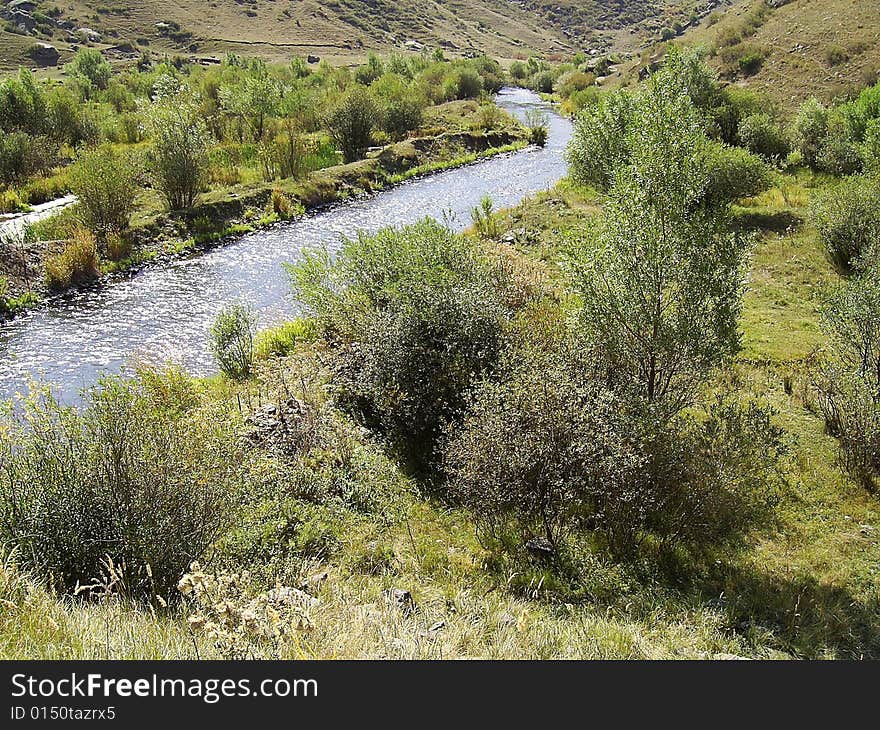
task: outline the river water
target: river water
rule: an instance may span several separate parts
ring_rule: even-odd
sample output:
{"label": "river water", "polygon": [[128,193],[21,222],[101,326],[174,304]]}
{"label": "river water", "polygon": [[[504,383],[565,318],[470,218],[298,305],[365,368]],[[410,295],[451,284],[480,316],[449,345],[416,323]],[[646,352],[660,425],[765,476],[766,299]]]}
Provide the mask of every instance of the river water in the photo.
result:
{"label": "river water", "polygon": [[135,358],[155,363],[170,362],[181,364],[197,375],[216,371],[208,346],[207,330],[220,310],[237,299],[255,308],[261,328],[281,321],[297,312],[282,264],[297,260],[303,248],[338,245],[342,236],[352,236],[359,230],[373,231],[385,226],[408,224],[430,215],[459,230],[470,225],[470,210],[487,194],[498,208],[512,206],[532,194],[553,186],[565,173],[564,148],[571,135],[571,124],[529,91],[504,88],[495,99],[499,105],[522,119],[529,109],[541,109],[549,118],[549,138],[545,148],[530,148],[413,181],[374,196],[321,211],[297,221],[247,235],[231,243],[195,256],[147,268],[127,280],[73,295],[69,300],[34,310],[0,326],[0,398],[7,399],[27,390],[30,380],[48,382],[63,401],[76,402],[81,389],[93,384],[102,372],[117,373]]}

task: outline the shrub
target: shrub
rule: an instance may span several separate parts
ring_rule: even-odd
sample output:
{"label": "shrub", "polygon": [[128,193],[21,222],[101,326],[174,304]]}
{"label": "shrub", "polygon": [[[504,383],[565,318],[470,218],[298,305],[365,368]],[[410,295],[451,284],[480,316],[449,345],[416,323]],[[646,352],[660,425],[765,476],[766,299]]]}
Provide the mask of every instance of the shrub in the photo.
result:
{"label": "shrub", "polygon": [[604,379],[566,358],[527,357],[503,383],[486,383],[474,393],[462,425],[451,435],[445,463],[450,495],[470,512],[482,537],[493,546],[516,550],[536,535],[547,540],[559,554],[571,532],[590,530],[602,536],[613,553],[631,552],[648,533],[667,545],[702,545],[734,538],[763,513],[773,498],[773,468],[780,448],[779,431],[770,424],[769,414],[752,404],[745,407],[723,399],[709,404],[699,420],[684,417],[662,426],[622,394],[606,387]]}
{"label": "shrub", "polygon": [[737,60],[738,65],[740,70],[744,75],[751,76],[757,73],[761,68],[768,54],[765,49],[753,48],[746,48],[742,53]]}
{"label": "shrub", "polygon": [[99,260],[96,239],[90,231],[80,228],[75,228],[70,238],[63,246],[60,252],[47,255],[44,264],[45,276],[48,287],[57,291],[65,290],[73,286],[80,286],[93,280],[99,276]]}
{"label": "shrub", "polygon": [[456,72],[454,79],[454,99],[467,99],[479,97],[483,90],[483,82],[479,74],[473,68],[465,68]]}
{"label": "shrub", "polygon": [[74,78],[80,82],[85,98],[89,99],[95,90],[104,90],[108,87],[112,74],[112,68],[98,49],[81,48],[67,68],[68,73]]}
{"label": "shrub", "polygon": [[423,118],[424,101],[415,96],[411,94],[392,99],[387,103],[382,116],[382,129],[393,136],[402,137],[421,126]]}
{"label": "shrub", "polygon": [[703,199],[713,204],[723,205],[743,198],[756,196],[772,187],[772,172],[768,165],[760,158],[743,149],[713,142],[707,145],[698,153],[707,175],[707,182]]}
{"label": "shrub", "polygon": [[334,263],[326,252],[309,252],[301,263],[290,268],[296,296],[315,317],[326,339],[332,343],[341,363],[337,369],[340,402],[366,422],[387,434],[403,455],[419,468],[429,467],[445,423],[457,417],[473,379],[493,368],[502,347],[506,308],[498,284],[499,275],[476,242],[451,232],[434,221],[427,220],[401,229],[385,229],[374,235],[363,234],[356,240],[345,240]]}
{"label": "shrub", "polygon": [[55,163],[57,155],[57,148],[47,137],[35,137],[20,131],[9,133],[0,133],[0,183],[9,184],[24,180],[34,174],[51,168]]}
{"label": "shrub", "polygon": [[112,146],[106,145],[81,154],[72,168],[70,174],[71,189],[77,195],[80,204],[78,210],[83,224],[101,239],[113,234],[118,234],[128,228],[138,187],[136,181],[137,171],[135,162],[131,156],[116,152]]}
{"label": "shrub", "polygon": [[207,179],[209,164],[208,146],[210,137],[198,107],[192,101],[181,94],[173,94],[156,99],[150,110],[149,121],[153,138],[152,157],[152,170],[155,183],[166,199],[171,210],[181,210],[191,208]]}
{"label": "shrub", "polygon": [[124,579],[121,589],[137,596],[169,595],[184,570],[218,535],[231,518],[231,491],[240,459],[234,427],[226,413],[195,411],[193,385],[183,375],[153,375],[133,379],[109,378],[85,393],[82,410],[62,406],[48,393],[32,393],[19,413],[7,416],[6,428],[0,430],[0,461],[5,465],[0,476],[0,517],[4,538],[20,546],[19,559],[50,576],[60,588],[72,590],[102,577],[107,556]]}
{"label": "shrub", "polygon": [[256,316],[249,308],[241,304],[235,304],[220,312],[210,330],[212,352],[222,373],[231,379],[240,380],[249,378],[254,358],[254,338],[256,330]]}
{"label": "shrub", "polygon": [[354,87],[328,116],[327,125],[334,140],[341,150],[346,162],[352,162],[361,158],[371,143],[373,131],[379,126],[380,116],[379,110],[371,94],[363,87]]}
{"label": "shrub", "polygon": [[474,230],[483,238],[497,238],[499,234],[498,222],[493,207],[493,202],[490,196],[486,195],[481,200],[479,205],[472,208],[471,214],[471,218]]}
{"label": "shrub", "polygon": [[829,120],[828,131],[822,145],[816,161],[818,169],[838,175],[851,175],[861,170],[862,160],[859,147],[847,122],[843,119],[832,116]]}
{"label": "shrub", "polygon": [[637,102],[633,94],[625,90],[619,90],[604,96],[597,108],[586,108],[579,113],[575,122],[574,134],[567,151],[567,158],[572,176],[577,182],[604,190],[610,186],[614,172],[618,166],[627,160],[629,155],[627,136],[635,115]]}
{"label": "shrub", "polygon": [[823,310],[822,329],[828,337],[831,355],[814,370],[814,385],[817,389],[819,406],[824,417],[828,431],[838,438],[842,466],[868,488],[875,489],[880,471],[880,406],[876,397],[880,389],[880,277],[875,270],[868,270],[840,287],[827,301]]}
{"label": "shrub", "polygon": [[875,175],[880,175],[880,118],[871,121],[867,126],[865,137],[861,152],[864,169],[868,172]]}
{"label": "shrub", "polygon": [[816,198],[812,210],[812,217],[819,231],[820,237],[832,262],[842,271],[849,271],[860,266],[880,242],[880,190],[874,182],[867,178],[855,177],[842,182],[826,193]]}
{"label": "shrub", "polygon": [[521,81],[527,77],[527,70],[525,65],[522,61],[516,60],[511,63],[509,70],[510,77],[515,80]]}
{"label": "shrub", "polygon": [[819,162],[819,156],[825,141],[828,131],[828,110],[814,97],[805,102],[800,108],[792,126],[792,139],[796,149],[800,152],[805,163],[813,169],[817,169]]}
{"label": "shrub", "polygon": [[565,98],[569,97],[574,93],[585,89],[595,85],[595,76],[579,71],[571,71],[560,76],[556,81],[554,87],[556,92]]}
{"label": "shrub", "polygon": [[743,119],[739,124],[737,136],[741,145],[750,151],[772,161],[778,161],[783,159],[790,153],[790,144],[784,131],[772,118],[769,114],[753,114]]}
{"label": "shrub", "polygon": [[548,127],[548,118],[544,113],[531,109],[526,112],[525,122],[529,132],[529,139],[531,143],[543,148],[547,141],[549,132]]}

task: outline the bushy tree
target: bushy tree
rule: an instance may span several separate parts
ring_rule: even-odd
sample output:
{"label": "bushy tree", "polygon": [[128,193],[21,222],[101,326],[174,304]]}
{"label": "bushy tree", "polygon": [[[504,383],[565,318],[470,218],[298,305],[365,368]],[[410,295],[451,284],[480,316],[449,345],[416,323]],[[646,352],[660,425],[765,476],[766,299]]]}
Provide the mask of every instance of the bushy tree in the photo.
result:
{"label": "bushy tree", "polygon": [[117,152],[111,145],[104,145],[96,149],[83,152],[71,168],[70,181],[72,191],[77,195],[79,203],[78,210],[83,224],[103,240],[113,233],[117,234],[128,228],[137,190],[137,166],[133,156]]}
{"label": "bushy tree", "polygon": [[749,115],[740,122],[738,130],[739,143],[748,150],[771,161],[782,160],[789,154],[790,146],[787,136],[784,131],[773,119],[769,114],[762,113]]}
{"label": "bushy tree", "polygon": [[706,198],[710,177],[699,151],[707,146],[701,120],[686,94],[659,74],[648,82],[626,136],[630,162],[617,168],[597,240],[585,242],[575,257],[575,281],[584,303],[582,321],[591,338],[600,344],[614,372],[637,388],[647,401],[659,403],[666,414],[674,414],[689,401],[713,368],[733,356],[739,348],[738,316],[741,308],[746,240],[728,230],[726,202]]}
{"label": "bushy tree", "polygon": [[792,138],[796,149],[800,152],[805,163],[812,168],[817,169],[819,164],[819,156],[822,150],[828,131],[828,120],[829,114],[827,108],[813,97],[802,104],[792,125]]}
{"label": "bushy tree", "polygon": [[380,113],[377,105],[369,91],[359,85],[352,89],[332,111],[327,120],[327,126],[334,140],[341,150],[346,162],[352,162],[361,158],[371,143],[374,130],[378,127],[380,120]]}
{"label": "bushy tree", "polygon": [[819,403],[829,431],[839,438],[841,463],[850,474],[871,489],[876,488],[880,474],[880,275],[872,268],[860,274],[840,287],[828,300],[823,311],[822,326],[829,343],[829,351],[813,373]]}
{"label": "bushy tree", "polygon": [[254,340],[256,332],[256,316],[249,308],[237,302],[220,312],[210,330],[210,338],[211,350],[222,373],[228,377],[237,380],[246,379],[250,375],[254,358]]}
{"label": "bushy tree", "polygon": [[856,176],[845,180],[815,199],[812,208],[812,216],[829,257],[839,269],[846,272],[864,265],[877,250],[880,243],[880,189],[875,181],[868,178]]}
{"label": "bushy tree", "polygon": [[95,92],[107,89],[112,75],[112,67],[99,50],[91,48],[81,48],[67,68],[68,73],[79,82],[83,95],[88,100]]}
{"label": "bushy tree", "polygon": [[625,90],[618,90],[605,95],[597,107],[583,109],[576,119],[573,137],[567,151],[570,175],[579,183],[592,186],[605,191],[611,186],[616,169],[629,160],[630,153],[627,138],[635,114],[636,100],[632,92]]}
{"label": "bushy tree", "polygon": [[151,156],[153,176],[157,187],[163,194],[172,210],[183,210],[191,207],[206,181],[209,161],[208,152],[210,136],[206,126],[200,115],[198,105],[185,92],[172,90],[158,94],[149,110],[148,119],[153,142]]}
{"label": "bushy tree", "polygon": [[169,597],[181,575],[231,521],[235,479],[241,457],[234,421],[224,412],[195,412],[195,388],[181,375],[142,374],[136,379],[107,378],[85,394],[82,409],[63,406],[47,393],[33,393],[15,414],[6,414],[0,438],[0,528],[3,538],[19,546],[18,559],[65,590],[88,585],[105,576],[105,560],[110,559],[124,582],[117,587],[134,597],[152,599],[156,594]]}
{"label": "bushy tree", "polygon": [[535,535],[546,539],[560,557],[572,532],[590,530],[599,535],[616,555],[632,551],[648,533],[667,545],[698,546],[736,538],[764,512],[774,497],[773,466],[781,448],[778,429],[772,426],[768,412],[752,404],[741,405],[727,397],[710,402],[698,418],[681,416],[660,426],[637,400],[609,386],[601,371],[563,353],[518,355],[505,380],[485,382],[474,392],[464,422],[451,434],[445,462],[450,497],[469,511],[487,545],[519,552]]}
{"label": "bushy tree", "polygon": [[339,357],[338,380],[341,401],[368,423],[382,430],[414,465],[423,469],[431,462],[444,425],[460,413],[466,392],[476,377],[493,369],[502,346],[507,309],[497,286],[498,274],[473,240],[453,233],[434,221],[428,220],[400,229],[387,229],[344,242],[334,262],[326,252],[310,252],[301,263],[291,268],[295,295],[318,321]]}

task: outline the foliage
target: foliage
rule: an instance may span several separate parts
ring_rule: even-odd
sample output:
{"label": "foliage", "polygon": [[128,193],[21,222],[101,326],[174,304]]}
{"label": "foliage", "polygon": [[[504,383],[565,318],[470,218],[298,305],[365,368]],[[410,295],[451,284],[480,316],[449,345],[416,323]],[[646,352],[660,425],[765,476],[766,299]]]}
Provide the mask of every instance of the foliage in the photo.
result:
{"label": "foliage", "polygon": [[829,338],[830,358],[820,361],[814,373],[814,384],[817,390],[819,405],[829,431],[839,438],[841,462],[845,469],[870,489],[874,489],[880,476],[880,275],[872,269],[854,278],[839,288],[826,302],[823,312],[823,329]]}
{"label": "foliage", "polygon": [[104,57],[99,50],[85,47],[78,50],[72,62],[68,65],[67,70],[69,74],[80,82],[84,98],[88,99],[97,91],[106,90],[110,82],[112,71],[110,64]]}
{"label": "foliage", "polygon": [[784,131],[773,119],[768,113],[751,114],[740,122],[738,130],[738,137],[741,145],[750,151],[761,156],[770,161],[781,161],[789,154],[790,148],[789,142]]}
{"label": "foliage", "polygon": [[254,357],[254,340],[256,329],[256,316],[250,309],[241,304],[234,304],[219,313],[210,330],[212,352],[222,373],[232,379],[239,380],[248,378],[252,369]]}
{"label": "foliage", "polygon": [[616,377],[637,390],[649,402],[654,403],[670,417],[688,404],[713,368],[732,357],[740,347],[737,320],[740,312],[747,241],[727,229],[726,195],[705,196],[711,179],[700,150],[707,148],[700,119],[686,95],[656,76],[639,99],[639,110],[627,135],[629,163],[617,169],[600,228],[593,240],[580,240],[572,254],[575,284],[583,302],[582,326],[605,354]]}
{"label": "foliage", "polygon": [[434,221],[426,220],[415,225],[345,240],[334,262],[325,252],[309,252],[301,263],[290,267],[296,297],[314,316],[341,360],[337,380],[341,402],[370,424],[381,428],[415,466],[424,467],[431,462],[445,423],[457,416],[473,379],[493,368],[503,345],[503,327],[507,315],[502,295],[497,288],[497,273],[473,240],[452,233]]}
{"label": "foliage", "polygon": [[209,160],[208,155],[209,133],[194,100],[180,92],[158,97],[149,111],[149,121],[153,138],[152,157],[152,169],[155,183],[166,199],[171,210],[181,210],[191,208],[206,181]]}
{"label": "foliage", "polygon": [[99,259],[96,239],[90,231],[82,228],[74,228],[69,240],[62,243],[61,251],[47,255],[44,264],[46,283],[50,289],[61,291],[74,286],[80,286],[97,278],[99,274]]}
{"label": "foliage", "polygon": [[770,425],[768,413],[751,403],[745,407],[721,399],[710,404],[701,420],[682,418],[660,426],[623,393],[608,388],[600,373],[572,362],[569,356],[554,355],[550,359],[527,357],[504,382],[484,384],[474,395],[462,427],[451,436],[446,463],[451,495],[468,509],[488,544],[520,552],[534,535],[547,539],[558,557],[576,531],[591,530],[603,536],[610,549],[617,554],[632,551],[648,532],[667,545],[702,545],[733,538],[765,512],[773,497],[772,472],[780,447],[778,430]]}
{"label": "foliage", "polygon": [[224,412],[205,413],[194,410],[193,384],[183,375],[173,374],[140,376],[133,379],[109,378],[85,393],[82,410],[60,405],[49,393],[36,391],[26,400],[21,411],[7,415],[6,427],[0,433],[0,518],[5,539],[20,547],[20,557],[29,565],[52,577],[58,586],[70,591],[101,579],[108,558],[123,577],[124,589],[136,596],[168,595],[185,569],[206,548],[230,519],[234,482],[240,459],[233,425]]}
{"label": "foliage", "polygon": [[877,252],[877,246],[880,241],[880,191],[875,181],[862,177],[853,177],[840,183],[815,199],[812,208],[813,219],[819,231],[821,240],[832,262],[842,271],[849,271],[866,263],[870,255]]}
{"label": "foliage", "polygon": [[334,140],[339,146],[346,162],[352,162],[361,158],[371,143],[373,133],[380,121],[379,110],[371,94],[363,88],[355,88],[345,96],[328,117],[327,125]]}
{"label": "foliage", "polygon": [[78,198],[79,204],[78,210],[84,225],[101,239],[113,234],[118,234],[128,228],[130,217],[133,211],[137,186],[137,170],[135,161],[130,155],[118,153],[112,146],[106,145],[81,154],[70,173],[71,189]]}

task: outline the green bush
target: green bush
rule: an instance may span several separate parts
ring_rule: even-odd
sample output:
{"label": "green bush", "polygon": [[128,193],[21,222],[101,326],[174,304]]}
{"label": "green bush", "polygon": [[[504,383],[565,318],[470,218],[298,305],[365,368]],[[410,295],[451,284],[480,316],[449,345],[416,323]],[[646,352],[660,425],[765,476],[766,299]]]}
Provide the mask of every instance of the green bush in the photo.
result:
{"label": "green bush", "polygon": [[209,162],[208,151],[210,136],[197,105],[182,93],[171,93],[157,98],[150,110],[149,120],[153,141],[151,156],[152,170],[155,183],[164,196],[171,210],[190,209],[207,181]]}
{"label": "green bush", "polygon": [[800,152],[805,163],[813,169],[817,169],[819,164],[819,156],[822,150],[828,131],[828,123],[829,113],[826,107],[814,98],[810,98],[800,108],[792,126],[792,137],[795,148]]}
{"label": "green bush", "polygon": [[371,143],[374,130],[378,128],[381,118],[379,109],[371,94],[362,87],[354,87],[332,111],[327,120],[327,126],[334,140],[341,150],[346,162],[352,162],[361,158]]}
{"label": "green bush", "polygon": [[130,155],[118,153],[111,145],[105,145],[80,155],[70,172],[71,190],[77,195],[79,203],[78,211],[84,225],[103,240],[112,234],[118,234],[128,229],[130,217],[134,209],[135,197],[138,190],[136,162]]}
{"label": "green bush", "polygon": [[725,204],[744,198],[756,196],[772,187],[772,172],[769,166],[760,158],[741,148],[730,147],[720,143],[712,142],[704,147],[699,155],[707,175],[707,183],[703,199],[714,204]]}
{"label": "green bush", "polygon": [[867,126],[864,142],[861,149],[861,153],[864,169],[868,172],[875,175],[880,175],[880,118],[871,121]]}
{"label": "green bush", "polygon": [[235,304],[220,312],[210,330],[211,350],[222,373],[228,377],[237,380],[246,379],[250,375],[254,358],[254,340],[256,329],[256,316],[250,309],[241,304]]}
{"label": "green bush", "polygon": [[826,302],[823,310],[822,328],[829,341],[829,355],[814,372],[814,385],[817,391],[819,407],[825,419],[827,430],[839,439],[841,464],[853,477],[872,490],[876,488],[880,474],[880,407],[877,396],[880,386],[880,276],[875,269],[869,269],[843,285]]}
{"label": "green bush", "polygon": [[90,48],[80,48],[72,61],[67,67],[68,73],[79,82],[83,91],[84,98],[89,99],[96,90],[106,90],[109,84],[112,74],[112,68],[99,50]]}
{"label": "green bush", "polygon": [[445,465],[450,496],[468,509],[488,545],[519,551],[533,537],[545,538],[559,555],[572,532],[589,530],[603,537],[609,548],[618,555],[633,550],[648,533],[666,545],[705,545],[736,538],[764,512],[774,497],[773,470],[780,448],[779,431],[770,424],[769,414],[752,404],[743,407],[725,399],[710,403],[700,417],[677,418],[672,424],[659,425],[622,393],[609,389],[600,369],[590,372],[566,358],[525,358],[505,381],[485,384],[474,394],[462,426],[451,434]]}
{"label": "green bush", "polygon": [[785,158],[790,152],[790,145],[786,133],[773,119],[769,114],[763,113],[761,114],[753,114],[744,118],[739,124],[737,136],[741,145],[750,151],[772,161],[779,161]]}
{"label": "green bush", "polygon": [[817,168],[837,175],[851,175],[860,171],[862,166],[862,159],[857,139],[846,120],[833,114],[829,119],[827,134],[823,142],[817,158]]}
{"label": "green bush", "polygon": [[877,247],[880,242],[880,191],[875,181],[862,177],[854,177],[842,182],[832,189],[815,199],[812,210],[812,216],[829,257],[840,270],[849,271],[866,263],[870,255],[878,252]]}
{"label": "green bush", "polygon": [[82,409],[62,406],[46,392],[30,395],[20,412],[8,415],[0,436],[0,519],[4,539],[18,547],[18,558],[65,590],[91,584],[105,575],[105,559],[109,557],[124,582],[114,588],[138,597],[169,596],[181,575],[231,521],[235,478],[241,459],[235,427],[226,413],[194,410],[194,385],[183,376],[150,374],[133,379],[109,378],[85,393]]}
{"label": "green bush", "polygon": [[290,267],[296,296],[315,317],[325,337],[333,346],[339,359],[337,380],[340,401],[367,423],[383,431],[416,468],[430,465],[445,424],[459,415],[466,392],[475,378],[493,369],[503,344],[503,333],[507,312],[495,269],[473,240],[455,234],[429,219],[401,229],[387,229],[344,242],[335,262],[324,252],[310,252],[299,265]]}

